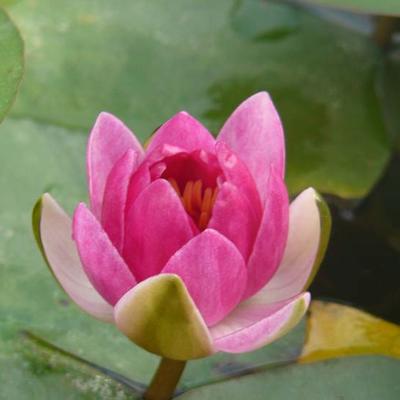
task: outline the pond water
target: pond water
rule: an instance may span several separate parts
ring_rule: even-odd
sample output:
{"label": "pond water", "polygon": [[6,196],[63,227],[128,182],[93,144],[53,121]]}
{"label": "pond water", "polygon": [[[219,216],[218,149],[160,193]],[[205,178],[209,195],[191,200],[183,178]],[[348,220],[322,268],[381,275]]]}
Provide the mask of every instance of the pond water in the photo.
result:
{"label": "pond water", "polygon": [[399,186],[400,178],[400,155],[392,156],[384,174],[370,194],[365,199],[354,204],[346,203],[327,197],[332,215],[332,235],[325,259],[310,289],[314,296],[345,302],[400,324],[400,190]]}

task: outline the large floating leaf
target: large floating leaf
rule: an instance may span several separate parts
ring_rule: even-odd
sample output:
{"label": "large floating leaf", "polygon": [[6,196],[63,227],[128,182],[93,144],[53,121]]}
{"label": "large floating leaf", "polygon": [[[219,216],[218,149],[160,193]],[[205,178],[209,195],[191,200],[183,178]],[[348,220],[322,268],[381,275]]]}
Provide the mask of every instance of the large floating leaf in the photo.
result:
{"label": "large floating leaf", "polygon": [[399,368],[398,361],[382,357],[361,357],[357,358],[346,358],[338,360],[333,360],[305,365],[294,365],[280,368],[268,369],[259,373],[225,381],[191,391],[178,398],[184,400],[210,399],[219,400],[229,399],[234,400],[264,400],[269,398],[276,400],[285,399],[332,400],[343,399],[374,400],[378,399],[393,400],[398,399],[400,395]]}
{"label": "large floating leaf", "polygon": [[4,11],[0,8],[0,123],[8,111],[16,95],[19,84],[22,78],[23,70],[23,42],[17,29]]}
{"label": "large floating leaf", "polygon": [[202,120],[215,132],[238,103],[254,92],[265,89],[271,92],[282,116],[287,134],[288,162],[288,182],[292,193],[311,185],[322,191],[346,197],[363,196],[371,187],[379,175],[387,159],[389,151],[372,79],[379,54],[368,39],[285,5],[270,4],[260,0],[234,1],[157,0],[77,1],[57,4],[50,0],[31,2],[22,0],[9,7],[10,12],[20,26],[27,43],[27,74],[22,94],[14,111],[15,116],[50,122],[56,125],[87,130],[100,110],[116,112],[143,140],[163,121],[179,110],[186,109]]}
{"label": "large floating leaf", "polygon": [[300,362],[308,362],[353,355],[377,354],[400,358],[400,326],[388,322],[353,308],[333,303],[326,303],[317,301],[312,303],[310,314],[307,323],[307,336],[304,348],[300,358]]}
{"label": "large floating leaf", "polygon": [[386,54],[378,72],[376,82],[379,95],[381,102],[387,128],[394,143],[399,150],[400,148],[400,114],[399,110],[400,104],[400,47],[397,48]]}
{"label": "large floating leaf", "polygon": [[400,2],[397,0],[304,0],[305,3],[310,3],[318,5],[326,6],[348,10],[357,12],[373,14],[382,15],[395,15],[400,16]]}
{"label": "large floating leaf", "polygon": [[0,379],[1,388],[0,399],[34,400],[39,399],[75,399],[84,400],[106,399],[133,400],[141,398],[142,388],[129,386],[123,382],[118,381],[119,376],[111,373],[51,346],[25,333],[21,333],[18,338],[11,346],[7,343],[1,342],[0,365],[2,372]]}

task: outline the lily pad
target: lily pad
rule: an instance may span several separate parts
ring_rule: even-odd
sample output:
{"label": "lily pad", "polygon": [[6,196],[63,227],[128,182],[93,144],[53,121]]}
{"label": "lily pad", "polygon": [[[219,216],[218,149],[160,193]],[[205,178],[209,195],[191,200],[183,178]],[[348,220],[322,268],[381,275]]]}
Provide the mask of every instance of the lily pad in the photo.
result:
{"label": "lily pad", "polygon": [[398,0],[378,0],[380,1],[372,0],[304,0],[305,3],[308,3],[342,9],[356,12],[372,14],[381,15],[391,15],[400,16],[400,4]]}
{"label": "lily pad", "polygon": [[384,60],[383,59],[377,74],[377,90],[380,98],[387,129],[393,142],[398,150],[400,149],[400,115],[399,111],[400,93],[400,46],[387,53]]}
{"label": "lily pad", "polygon": [[328,361],[305,365],[293,365],[282,368],[268,369],[256,374],[228,380],[185,393],[178,399],[187,400],[208,399],[219,400],[228,399],[237,400],[241,399],[258,400],[263,400],[267,398],[276,399],[292,399],[327,400],[348,399],[373,400],[377,399],[394,400],[400,396],[400,383],[398,378],[400,369],[398,361],[383,357],[359,357]]}
{"label": "lily pad", "polygon": [[[99,0],[57,4],[50,0],[35,2],[21,0],[8,8],[20,27],[27,44],[27,72],[22,93],[14,110],[14,116],[87,131],[99,112],[105,109],[118,115],[144,140],[163,121],[179,110],[185,109],[202,120],[215,134],[234,106],[258,90],[268,90],[277,104],[286,129],[288,156],[287,180],[292,193],[308,186],[347,198],[364,197],[379,176],[388,158],[390,150],[372,80],[380,54],[368,38],[321,20],[317,17],[285,5],[270,5],[268,15],[264,22],[260,17],[261,0],[184,1],[134,1],[120,0],[112,3]],[[278,37],[269,33],[287,33]]]}
{"label": "lily pad", "polygon": [[312,302],[309,317],[307,321],[307,336],[303,350],[299,360],[301,362],[311,362],[346,356],[356,355],[377,354],[400,358],[400,326],[383,320],[351,307],[332,303],[327,303],[319,301]]}
{"label": "lily pad", "polygon": [[0,122],[9,110],[15,98],[23,73],[23,44],[22,39],[17,29],[8,16],[0,6],[0,92]]}

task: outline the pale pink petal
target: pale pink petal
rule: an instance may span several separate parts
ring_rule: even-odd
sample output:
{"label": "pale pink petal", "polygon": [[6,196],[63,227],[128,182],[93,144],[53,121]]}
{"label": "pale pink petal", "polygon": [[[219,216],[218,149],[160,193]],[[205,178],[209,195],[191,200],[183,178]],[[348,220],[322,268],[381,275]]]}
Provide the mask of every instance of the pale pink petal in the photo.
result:
{"label": "pale pink petal", "polygon": [[245,261],[247,261],[253,246],[260,222],[246,198],[237,187],[228,182],[222,184],[219,190],[215,204],[212,211],[212,216],[208,225],[209,228],[214,229],[219,232],[235,244],[242,255]]}
{"label": "pale pink petal", "polygon": [[125,209],[127,202],[128,187],[131,177],[137,166],[138,162],[138,154],[130,148],[115,164],[110,173],[105,187],[101,221],[104,229],[112,242],[118,251],[122,252],[124,232]]}
{"label": "pale pink petal", "polygon": [[272,168],[268,178],[267,191],[267,196],[265,201],[263,217],[261,223],[254,245],[252,253],[248,261],[248,284],[244,298],[250,297],[262,288],[269,281],[276,271],[281,261],[287,240],[288,228],[289,203],[287,191],[284,183],[279,175]]}
{"label": "pale pink petal", "polygon": [[223,141],[245,162],[253,176],[259,191],[262,201],[265,199],[266,193],[265,183],[268,177],[270,165],[273,165],[280,177],[284,177],[285,156],[284,137],[282,125],[279,116],[269,95],[265,92],[261,92],[252,96],[239,105],[239,106],[228,119],[222,129],[217,139]]}
{"label": "pale pink petal", "polygon": [[215,148],[216,155],[220,166],[227,181],[239,188],[243,195],[246,196],[250,206],[259,220],[262,214],[262,206],[259,194],[254,180],[246,165],[243,162],[224,142],[217,142]]}
{"label": "pale pink petal", "polygon": [[128,149],[133,149],[142,158],[143,154],[143,150],[141,145],[132,132],[118,119],[114,116],[103,111],[98,117],[89,137],[87,152],[87,170],[89,191],[91,207],[93,213],[100,221],[104,191],[108,175],[116,162],[125,154]]}
{"label": "pale pink petal", "polygon": [[288,238],[283,258],[279,267],[275,274],[267,284],[256,294],[257,298],[262,298],[264,302],[274,302],[283,300],[296,295],[306,289],[317,271],[326,249],[330,231],[330,219],[328,210],[319,196],[314,189],[310,188],[301,193],[290,205],[289,229]]}
{"label": "pale pink petal", "polygon": [[232,243],[216,231],[208,229],[195,237],[173,255],[164,268],[161,273],[169,273],[178,275],[183,281],[196,305],[208,326],[212,326],[222,319],[239,303],[246,285],[246,268],[243,258]]}
{"label": "pale pink petal", "polygon": [[204,126],[192,116],[185,112],[180,112],[162,125],[153,135],[148,146],[147,152],[150,152],[158,146],[166,144],[174,146],[178,146],[188,152],[200,149],[213,153],[215,140]]}
{"label": "pale pink petal", "polygon": [[189,221],[189,217],[184,208],[181,201],[173,188],[166,180],[158,179],[145,189],[137,198],[127,215],[124,253],[124,257],[136,277],[140,281],[160,272],[170,257],[193,237],[193,232]]}
{"label": "pale pink petal", "polygon": [[72,239],[72,223],[70,218],[52,197],[48,194],[44,194],[39,204],[40,210],[40,223],[39,228],[40,236],[40,240],[46,260],[54,275],[64,290],[77,305],[95,318],[108,322],[113,322],[113,309],[98,293],[90,282],[84,271],[77,252],[76,246]]}
{"label": "pale pink petal", "polygon": [[214,341],[214,350],[233,353],[239,353],[252,351],[264,346],[278,339],[286,334],[298,324],[304,315],[309,305],[310,299],[309,293],[303,293],[291,299],[271,304],[264,304],[256,302],[251,299],[241,304],[226,318],[210,330]]}
{"label": "pale pink petal", "polygon": [[213,353],[212,343],[209,331],[199,311],[190,296],[183,282],[178,276],[170,274],[161,274],[142,281],[123,296],[115,307],[115,319],[117,328],[132,341],[148,351],[173,360],[189,360],[204,357]]}
{"label": "pale pink petal", "polygon": [[73,225],[73,237],[76,243],[79,255],[86,273],[95,288],[111,305],[115,305],[118,300],[130,289],[136,284],[136,280],[102,228],[99,222],[87,207],[82,202],[75,210]]}

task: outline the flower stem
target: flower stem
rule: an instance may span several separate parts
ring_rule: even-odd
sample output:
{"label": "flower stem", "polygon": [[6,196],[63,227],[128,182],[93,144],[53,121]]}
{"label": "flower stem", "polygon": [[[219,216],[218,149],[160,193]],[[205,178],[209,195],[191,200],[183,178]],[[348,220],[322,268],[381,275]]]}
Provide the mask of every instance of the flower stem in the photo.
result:
{"label": "flower stem", "polygon": [[173,396],[176,387],[184,370],[187,361],[179,361],[166,358],[162,358],[155,374],[147,390],[144,395],[144,400],[170,400]]}

